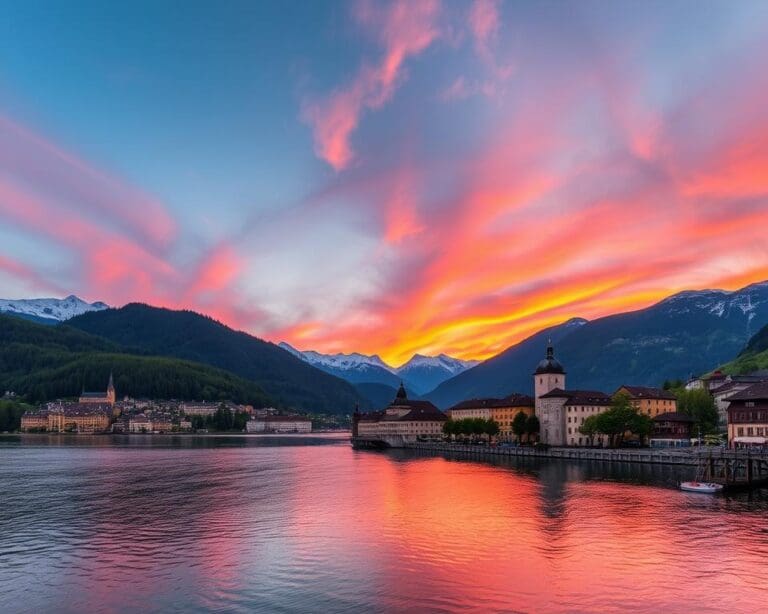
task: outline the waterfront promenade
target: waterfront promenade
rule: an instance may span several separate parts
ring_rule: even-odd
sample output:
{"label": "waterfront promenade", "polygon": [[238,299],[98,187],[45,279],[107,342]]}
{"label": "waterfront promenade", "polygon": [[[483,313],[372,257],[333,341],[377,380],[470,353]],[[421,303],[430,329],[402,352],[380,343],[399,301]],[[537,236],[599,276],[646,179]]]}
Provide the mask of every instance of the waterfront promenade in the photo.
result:
{"label": "waterfront promenade", "polygon": [[552,447],[547,449],[527,446],[512,447],[467,445],[450,443],[419,442],[406,444],[406,448],[434,454],[448,454],[477,459],[500,457],[533,457],[555,459],[570,461],[584,461],[610,463],[638,463],[705,467],[709,475],[708,479],[731,487],[750,486],[760,486],[768,483],[768,453],[710,447],[667,449],[645,448],[636,449],[622,448],[617,449]]}

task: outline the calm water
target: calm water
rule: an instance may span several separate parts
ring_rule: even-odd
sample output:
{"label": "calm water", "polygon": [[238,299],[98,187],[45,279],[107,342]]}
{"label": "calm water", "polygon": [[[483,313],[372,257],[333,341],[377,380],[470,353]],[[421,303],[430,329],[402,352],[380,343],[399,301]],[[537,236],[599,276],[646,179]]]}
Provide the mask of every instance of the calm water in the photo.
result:
{"label": "calm water", "polygon": [[639,611],[754,612],[768,609],[768,492],[716,497],[681,493],[670,487],[679,476],[659,468],[632,466],[604,478],[597,467],[546,462],[477,463],[403,453],[354,452],[341,437],[256,438],[133,437],[115,438],[1,437],[2,483],[0,514],[0,612],[268,611],[273,612],[447,611]]}

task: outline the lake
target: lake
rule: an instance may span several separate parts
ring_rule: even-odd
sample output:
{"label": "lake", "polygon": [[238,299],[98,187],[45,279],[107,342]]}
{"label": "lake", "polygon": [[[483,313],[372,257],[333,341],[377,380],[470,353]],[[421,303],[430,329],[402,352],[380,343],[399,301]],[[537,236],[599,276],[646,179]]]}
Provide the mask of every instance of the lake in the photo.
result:
{"label": "lake", "polygon": [[403,451],[375,452],[351,450],[346,434],[286,437],[252,436],[0,436],[3,484],[0,511],[0,612],[211,612],[423,612],[615,612],[629,610],[645,612],[751,612],[764,610],[768,601],[768,491],[714,497],[676,491],[677,470],[639,465],[614,468],[606,475],[600,466],[532,459],[473,462]]}

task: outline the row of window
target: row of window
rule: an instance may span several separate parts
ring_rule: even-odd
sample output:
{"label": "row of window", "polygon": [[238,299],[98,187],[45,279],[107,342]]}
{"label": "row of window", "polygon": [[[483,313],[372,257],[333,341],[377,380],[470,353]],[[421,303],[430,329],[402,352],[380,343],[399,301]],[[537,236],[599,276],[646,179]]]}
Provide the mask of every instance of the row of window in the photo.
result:
{"label": "row of window", "polygon": [[748,412],[744,411],[738,411],[736,412],[732,412],[733,419],[741,421],[768,421],[768,412],[764,411],[752,411]]}
{"label": "row of window", "polygon": [[746,436],[757,436],[759,437],[768,436],[768,428],[764,427],[737,427],[737,436],[744,436],[746,431]]}

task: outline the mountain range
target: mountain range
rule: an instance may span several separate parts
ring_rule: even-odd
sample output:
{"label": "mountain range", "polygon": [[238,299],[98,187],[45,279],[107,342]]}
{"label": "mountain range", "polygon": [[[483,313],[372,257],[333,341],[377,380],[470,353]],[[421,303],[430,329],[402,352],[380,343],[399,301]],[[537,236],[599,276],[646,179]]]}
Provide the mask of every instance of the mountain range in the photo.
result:
{"label": "mountain range", "polygon": [[[444,356],[428,357],[417,355],[401,367],[393,368],[375,355],[303,353],[284,343],[278,346],[190,311],[175,311],[133,303],[119,309],[110,309],[103,303],[87,303],[73,296],[62,299],[37,299],[0,302],[0,311],[30,319],[39,319],[70,331],[75,328],[104,344],[97,352],[127,354],[133,357],[169,357],[192,365],[219,370],[206,376],[228,389],[219,379],[224,373],[255,386],[248,394],[264,394],[272,402],[302,410],[347,414],[354,406],[379,408],[393,398],[398,383],[404,382],[412,396],[428,399],[443,409],[468,398],[509,395],[514,392],[531,394],[533,372],[551,338],[557,358],[566,366],[568,388],[595,389],[611,392],[624,383],[659,387],[665,379],[682,379],[726,365],[742,352],[739,364],[728,368],[741,370],[764,362],[768,332],[756,333],[768,325],[768,281],[734,291],[710,290],[680,292],[646,308],[587,321],[578,317],[538,332],[480,364]],[[34,352],[35,341],[23,345],[17,340],[2,354],[7,369],[14,369],[15,346],[21,359]],[[23,384],[23,372],[15,370],[17,380]],[[77,378],[70,372],[70,385]],[[45,366],[37,361],[35,369]]]}
{"label": "mountain range", "polygon": [[384,362],[378,355],[366,355],[357,353],[345,354],[324,354],[314,351],[301,351],[282,341],[279,346],[312,365],[322,370],[355,384],[383,384],[396,390],[401,382],[415,395],[420,395],[431,391],[441,383],[478,364],[479,361],[457,359],[443,354],[433,357],[416,354],[407,362],[398,368],[393,367]]}
{"label": "mountain range", "polygon": [[108,309],[108,305],[102,302],[87,303],[75,295],[70,295],[63,299],[52,298],[24,299],[14,300],[0,299],[0,313],[6,313],[39,323],[55,325],[83,313]]}
{"label": "mountain range", "polygon": [[768,281],[730,292],[719,290],[687,291],[676,294],[645,309],[608,316],[590,321],[575,319],[537,333],[468,371],[448,380],[425,397],[440,407],[446,408],[464,399],[481,396],[502,396],[514,392],[531,393],[533,372],[538,361],[543,358],[548,338],[552,338],[556,357],[565,366],[569,388],[602,390],[611,393],[623,383],[658,387],[667,379],[686,379],[692,375],[708,372],[739,354],[753,334],[768,323]]}

